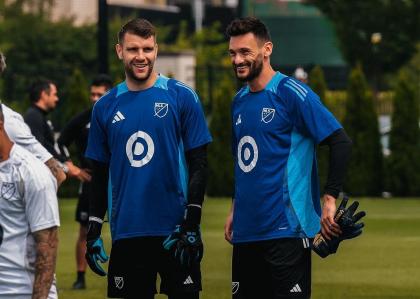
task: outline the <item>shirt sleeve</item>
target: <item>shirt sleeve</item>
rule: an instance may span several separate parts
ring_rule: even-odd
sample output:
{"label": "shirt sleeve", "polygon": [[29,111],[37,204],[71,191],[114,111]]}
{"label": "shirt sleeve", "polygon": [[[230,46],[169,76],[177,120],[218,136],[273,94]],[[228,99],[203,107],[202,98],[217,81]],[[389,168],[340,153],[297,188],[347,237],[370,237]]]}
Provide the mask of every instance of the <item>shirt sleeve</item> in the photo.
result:
{"label": "shirt sleeve", "polygon": [[98,104],[101,102],[97,102],[94,107],[92,113],[91,121],[89,131],[88,143],[87,148],[85,154],[86,157],[103,163],[108,163],[110,158],[110,154],[107,141],[107,136],[101,116],[102,109]]}
{"label": "shirt sleeve", "polygon": [[181,132],[185,151],[192,149],[211,142],[212,140],[206,121],[198,95],[191,88],[180,82],[175,83],[179,88],[179,92],[178,97],[181,104]]}
{"label": "shirt sleeve", "polygon": [[32,163],[31,168],[28,169],[23,178],[25,187],[24,192],[25,209],[29,225],[31,232],[34,232],[60,225],[57,195],[56,196],[57,188],[55,182],[55,180],[45,165],[41,163]]}
{"label": "shirt sleeve", "polygon": [[6,120],[5,123],[5,128],[7,133],[13,142],[23,147],[27,150],[35,155],[39,159],[44,163],[53,157],[38,141],[32,134],[30,129],[23,119],[22,116],[15,112],[13,115],[5,112],[5,116]]}
{"label": "shirt sleeve", "polygon": [[342,127],[340,124],[332,114],[321,102],[318,96],[307,86],[298,82],[292,78],[288,78],[280,87],[280,96],[286,103],[291,121],[301,134],[308,135],[318,143],[320,142]]}

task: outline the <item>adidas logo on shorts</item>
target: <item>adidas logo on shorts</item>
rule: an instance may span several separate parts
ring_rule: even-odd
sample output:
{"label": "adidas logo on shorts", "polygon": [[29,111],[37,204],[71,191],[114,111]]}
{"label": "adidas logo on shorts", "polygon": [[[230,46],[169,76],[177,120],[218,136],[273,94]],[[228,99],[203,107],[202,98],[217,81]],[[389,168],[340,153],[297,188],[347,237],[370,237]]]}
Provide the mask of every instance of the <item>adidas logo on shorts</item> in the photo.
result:
{"label": "adidas logo on shorts", "polygon": [[302,291],[299,285],[300,284],[296,284],[290,291],[290,293],[294,293],[296,292],[301,293]]}
{"label": "adidas logo on shorts", "polygon": [[191,278],[191,276],[188,276],[184,282],[183,283],[184,285],[193,284],[194,283]]}

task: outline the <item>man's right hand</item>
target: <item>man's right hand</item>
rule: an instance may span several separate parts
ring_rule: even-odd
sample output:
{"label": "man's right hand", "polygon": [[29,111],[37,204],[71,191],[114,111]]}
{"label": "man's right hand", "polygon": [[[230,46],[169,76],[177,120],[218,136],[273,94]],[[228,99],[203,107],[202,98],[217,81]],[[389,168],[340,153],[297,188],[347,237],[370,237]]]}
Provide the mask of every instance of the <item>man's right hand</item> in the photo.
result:
{"label": "man's right hand", "polygon": [[230,243],[232,243],[232,228],[233,216],[233,212],[232,209],[226,219],[224,227],[224,230],[225,240],[229,242]]}
{"label": "man's right hand", "polygon": [[87,170],[83,169],[80,168],[75,165],[74,165],[72,161],[66,161],[65,163],[68,169],[68,174],[70,177],[74,177],[78,179],[79,181],[84,182],[90,182],[91,180],[91,176]]}
{"label": "man's right hand", "polygon": [[89,225],[87,237],[87,248],[85,256],[88,264],[92,271],[101,276],[106,276],[107,274],[103,269],[98,262],[104,263],[108,261],[108,257],[105,251],[102,240],[100,236],[102,224],[98,222],[94,221],[89,221]]}

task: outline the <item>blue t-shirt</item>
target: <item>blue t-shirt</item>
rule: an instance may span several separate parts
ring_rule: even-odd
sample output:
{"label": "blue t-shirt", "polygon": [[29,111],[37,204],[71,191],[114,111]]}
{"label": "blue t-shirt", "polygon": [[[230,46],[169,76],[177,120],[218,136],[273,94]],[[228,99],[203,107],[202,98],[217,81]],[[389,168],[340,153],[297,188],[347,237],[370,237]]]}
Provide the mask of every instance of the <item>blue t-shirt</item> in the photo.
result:
{"label": "blue t-shirt", "polygon": [[241,89],[235,97],[232,105],[233,149],[235,164],[235,189],[233,223],[233,242],[237,243],[287,237],[313,237],[320,230],[320,216],[321,212],[315,146],[342,126],[322,104],[318,96],[307,86],[294,79],[277,72],[264,89],[258,92],[251,92],[248,86]]}
{"label": "blue t-shirt", "polygon": [[87,157],[100,162],[109,163],[112,188],[111,196],[110,221],[113,240],[141,236],[164,236],[169,234],[182,220],[185,209],[188,173],[186,168],[184,152],[211,142],[211,138],[198,96],[191,88],[178,81],[159,75],[153,87],[140,91],[129,91],[125,82],[118,85],[96,103],[93,109],[88,144],[86,152]]}

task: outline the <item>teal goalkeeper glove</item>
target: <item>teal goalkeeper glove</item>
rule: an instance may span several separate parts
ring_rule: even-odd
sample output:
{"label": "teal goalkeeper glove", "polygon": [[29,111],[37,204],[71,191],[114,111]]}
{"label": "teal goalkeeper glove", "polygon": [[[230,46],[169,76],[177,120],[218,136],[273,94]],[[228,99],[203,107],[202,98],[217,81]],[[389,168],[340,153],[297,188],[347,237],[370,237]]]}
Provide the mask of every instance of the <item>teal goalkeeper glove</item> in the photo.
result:
{"label": "teal goalkeeper glove", "polygon": [[162,243],[165,249],[173,252],[175,259],[184,267],[191,267],[195,263],[200,263],[203,256],[203,245],[201,237],[200,229],[198,225],[192,226],[187,226],[184,224],[177,226],[173,233],[167,237],[167,239]]}
{"label": "teal goalkeeper glove", "polygon": [[195,263],[200,263],[203,256],[203,245],[199,225],[201,217],[201,205],[189,204],[186,209],[185,217],[183,222],[181,225],[177,225],[173,233],[167,237],[163,244],[165,249],[172,252],[176,260],[184,267],[190,267]]}
{"label": "teal goalkeeper glove", "polygon": [[89,221],[89,225],[87,237],[87,248],[85,256],[88,264],[92,271],[101,276],[106,276],[107,274],[99,264],[98,261],[104,263],[108,261],[108,257],[106,253],[104,248],[102,239],[100,237],[101,229],[102,225],[98,222],[94,221]]}
{"label": "teal goalkeeper glove", "polygon": [[347,239],[351,239],[356,237],[362,234],[362,230],[364,226],[364,222],[357,222],[367,214],[363,211],[359,212],[356,214],[354,214],[358,207],[359,203],[358,201],[353,202],[346,210],[346,206],[348,201],[348,197],[344,196],[342,201],[335,214],[334,221],[339,225],[342,232],[339,236],[332,236],[330,241],[324,237],[321,232],[316,235],[314,239],[312,248],[320,257],[324,258],[330,254],[336,253],[340,242]]}

